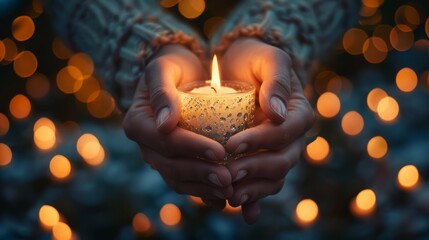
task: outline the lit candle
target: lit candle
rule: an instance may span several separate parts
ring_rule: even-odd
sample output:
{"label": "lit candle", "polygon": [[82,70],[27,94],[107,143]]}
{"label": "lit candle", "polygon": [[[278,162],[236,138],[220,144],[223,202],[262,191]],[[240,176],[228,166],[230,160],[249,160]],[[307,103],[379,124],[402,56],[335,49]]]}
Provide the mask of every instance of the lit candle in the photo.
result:
{"label": "lit candle", "polygon": [[207,81],[192,82],[178,86],[181,105],[181,115],[178,126],[213,139],[224,145],[231,136],[243,130],[253,126],[255,107],[255,87],[251,84],[246,82],[232,81],[220,81],[219,67],[215,56],[213,60],[212,69],[212,79]]}

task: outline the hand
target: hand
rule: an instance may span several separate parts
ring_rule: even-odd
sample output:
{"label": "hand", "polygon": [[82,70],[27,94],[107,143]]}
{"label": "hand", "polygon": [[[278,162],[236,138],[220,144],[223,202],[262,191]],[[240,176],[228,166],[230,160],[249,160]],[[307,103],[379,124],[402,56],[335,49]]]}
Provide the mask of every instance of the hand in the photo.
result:
{"label": "hand", "polygon": [[304,95],[301,84],[297,76],[291,69],[291,60],[287,53],[275,47],[266,44],[258,40],[247,38],[236,41],[229,48],[222,59],[224,78],[251,82],[259,88],[259,108],[257,108],[255,127],[243,131],[231,137],[226,146],[226,151],[230,153],[251,153],[251,155],[232,161],[227,165],[233,180],[233,194],[229,201],[232,206],[242,205],[242,212],[245,219],[249,224],[256,221],[260,211],[257,201],[265,196],[278,193],[282,188],[286,174],[297,162],[304,147],[303,135],[312,126],[314,119],[314,112]]}
{"label": "hand", "polygon": [[232,195],[231,177],[227,168],[219,164],[201,160],[201,158],[208,159],[214,162],[223,160],[225,153],[223,146],[213,140],[183,129],[176,127],[180,116],[180,103],[176,87],[181,83],[206,79],[203,66],[196,56],[185,48],[178,45],[168,45],[163,47],[147,66],[145,70],[145,76],[138,84],[133,102],[124,119],[123,125],[125,132],[129,138],[139,144],[145,161],[153,168],[158,171],[168,185],[180,194],[187,194],[213,200],[220,207],[225,204],[225,199]]}

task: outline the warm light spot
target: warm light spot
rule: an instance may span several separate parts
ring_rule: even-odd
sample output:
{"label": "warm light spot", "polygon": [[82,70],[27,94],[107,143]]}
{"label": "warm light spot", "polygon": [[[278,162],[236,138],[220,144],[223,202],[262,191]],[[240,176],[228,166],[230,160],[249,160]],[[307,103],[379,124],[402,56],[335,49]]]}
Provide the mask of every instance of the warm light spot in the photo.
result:
{"label": "warm light spot", "polygon": [[101,88],[100,84],[98,80],[92,76],[90,76],[90,77],[83,81],[83,83],[81,87],[78,91],[74,93],[75,96],[80,102],[87,103],[94,101],[99,96],[101,89]]}
{"label": "warm light spot", "polygon": [[0,143],[0,167],[3,167],[9,165],[12,160],[12,152],[10,148],[6,144]]}
{"label": "warm light spot", "polygon": [[340,109],[341,105],[339,98],[333,93],[329,92],[325,92],[327,93],[324,93],[318,98],[317,103],[317,109],[320,115],[326,118],[330,118],[335,117],[338,113]]}
{"label": "warm light spot", "polygon": [[411,190],[415,189],[419,180],[419,174],[418,170],[415,166],[411,165],[407,165],[407,166],[402,167],[398,173],[397,179],[400,187],[405,190]]}
{"label": "warm light spot", "polygon": [[25,96],[21,94],[19,94],[12,98],[12,100],[10,102],[9,107],[10,113],[17,119],[22,119],[27,118],[31,111],[31,104],[28,98]]}
{"label": "warm light spot", "polygon": [[179,2],[179,0],[161,0],[160,3],[161,6],[167,8],[173,7],[174,6],[178,4]]}
{"label": "warm light spot", "polygon": [[420,23],[420,16],[417,10],[413,7],[409,5],[403,5],[396,10],[395,15],[395,21],[398,27],[401,27],[405,25],[412,29],[415,29]]}
{"label": "warm light spot", "polygon": [[188,196],[192,203],[193,203],[198,206],[203,206],[205,205],[201,198],[199,197],[193,196],[189,195],[191,196]]}
{"label": "warm light spot", "polygon": [[353,214],[359,217],[366,217],[370,215],[374,212],[376,205],[376,197],[375,193],[371,190],[370,189],[366,189],[366,190],[361,191],[352,201],[350,205],[351,210]]}
{"label": "warm light spot", "polygon": [[0,136],[3,136],[7,134],[9,130],[10,126],[9,120],[8,120],[7,116],[1,113],[0,114]]}
{"label": "warm light spot", "polygon": [[406,51],[410,49],[413,46],[414,42],[414,34],[411,28],[406,25],[396,25],[392,30],[390,34],[390,41],[393,48],[399,51]]}
{"label": "warm light spot", "polygon": [[403,68],[397,73],[396,78],[396,84],[399,89],[404,92],[409,92],[413,91],[416,87],[418,82],[417,74],[412,69],[408,68]]}
{"label": "warm light spot", "polygon": [[137,213],[133,218],[132,223],[133,229],[135,233],[140,234],[146,234],[150,232],[152,227],[151,223],[149,219],[145,214],[141,213]]}
{"label": "warm light spot", "polygon": [[358,55],[362,54],[363,45],[368,38],[368,36],[364,30],[356,28],[351,28],[344,34],[343,39],[343,46],[344,48],[349,54],[354,55]]}
{"label": "warm light spot", "polygon": [[6,51],[6,48],[3,42],[3,41],[0,40],[0,62],[4,59]]}
{"label": "warm light spot", "polygon": [[52,46],[52,50],[55,56],[60,59],[65,60],[70,58],[73,54],[73,53],[57,36],[53,41]]}
{"label": "warm light spot", "polygon": [[178,224],[180,222],[181,218],[181,212],[179,208],[176,205],[169,203],[163,206],[160,211],[160,216],[161,220],[165,225],[170,226],[174,226]]}
{"label": "warm light spot", "polygon": [[70,240],[72,237],[72,233],[71,229],[67,224],[62,222],[59,222],[53,226],[52,231],[53,236],[55,240]]}
{"label": "warm light spot", "polygon": [[383,39],[376,37],[369,37],[365,42],[363,46],[363,53],[366,60],[370,63],[376,64],[381,62],[384,61],[387,55],[388,50],[387,45],[384,41]]}
{"label": "warm light spot", "polygon": [[66,178],[70,175],[71,171],[71,164],[69,160],[65,157],[61,155],[55,155],[51,160],[49,166],[50,171],[53,176],[58,179],[62,179]]}
{"label": "warm light spot", "polygon": [[32,37],[34,33],[35,29],[35,26],[33,21],[30,17],[26,16],[22,16],[18,17],[13,21],[11,29],[12,29],[12,34],[16,40],[21,41],[25,41]]}
{"label": "warm light spot", "polygon": [[44,205],[40,208],[39,213],[39,219],[42,224],[46,227],[50,228],[57,224],[59,222],[60,216],[57,210],[53,207],[49,205]]}
{"label": "warm light spot", "polygon": [[[376,14],[378,10],[378,8],[369,7],[365,5],[362,5],[360,11],[360,16],[365,17],[370,17],[375,15],[373,14]],[[366,18],[360,18],[360,21],[364,20]]]}
{"label": "warm light spot", "polygon": [[36,57],[32,52],[28,51],[23,51],[17,55],[13,63],[13,67],[16,74],[21,77],[24,78],[28,77],[35,73],[36,70],[38,66],[38,62]]}
{"label": "warm light spot", "polygon": [[367,104],[371,111],[376,112],[377,112],[377,107],[380,100],[389,95],[382,89],[378,88],[373,88],[369,93],[367,97]]}
{"label": "warm light spot", "polygon": [[367,145],[367,151],[369,156],[375,159],[379,159],[384,157],[387,153],[388,149],[388,145],[386,140],[382,137],[380,136],[376,136],[369,140],[369,141]]}
{"label": "warm light spot", "polygon": [[389,122],[394,121],[397,117],[399,113],[399,106],[397,102],[394,98],[390,97],[387,96],[380,100],[379,104],[377,106],[377,112],[379,117],[383,120],[387,122]]}
{"label": "warm light spot", "polygon": [[4,60],[8,61],[10,62],[14,60],[18,52],[17,46],[16,45],[14,41],[8,38],[4,38],[6,39],[3,39],[3,44],[5,47]]}
{"label": "warm light spot", "polygon": [[228,201],[226,201],[226,203],[225,207],[222,211],[225,213],[230,214],[236,214],[240,212],[241,212],[241,205],[237,207],[234,207],[230,205]]}
{"label": "warm light spot", "polygon": [[28,95],[35,99],[40,99],[44,97],[49,93],[50,89],[50,83],[47,77],[44,75],[40,73],[35,73],[26,81],[26,85],[25,85]]}
{"label": "warm light spot", "polygon": [[73,67],[77,68],[85,79],[89,77],[93,74],[94,70],[94,64],[92,59],[87,54],[83,53],[76,53],[78,54],[74,54],[68,61],[68,65]]}
{"label": "warm light spot", "polygon": [[225,21],[225,19],[221,17],[211,17],[213,18],[209,18],[204,24],[204,34],[209,38],[213,36],[213,35]]}
{"label": "warm light spot", "polygon": [[425,28],[426,34],[429,39],[429,18],[426,19]]}
{"label": "warm light spot", "polygon": [[302,226],[307,226],[313,223],[316,219],[318,215],[319,210],[317,205],[313,200],[309,199],[305,199],[301,201],[300,201],[296,207],[295,215],[296,219],[297,222]]}
{"label": "warm light spot", "polygon": [[363,130],[364,124],[364,120],[363,118],[358,112],[354,111],[350,111],[343,116],[341,124],[343,131],[347,134],[351,136],[353,136],[357,135]]}
{"label": "warm light spot", "polygon": [[343,86],[343,82],[345,82],[345,81],[342,77],[338,76],[335,76],[329,80],[327,84],[326,89],[329,92],[333,92],[331,93],[339,94]]}
{"label": "warm light spot", "polygon": [[182,0],[180,1],[179,2],[179,11],[185,18],[192,19],[196,18],[201,15],[204,11],[206,6],[205,5],[205,0]]}
{"label": "warm light spot", "polygon": [[372,8],[377,8],[381,6],[383,4],[384,0],[362,0],[362,3],[366,6]]}
{"label": "warm light spot", "polygon": [[98,96],[92,101],[87,104],[87,108],[89,112],[93,117],[98,118],[106,118],[110,116],[113,112],[115,110],[116,106],[115,102],[112,96],[107,91],[101,90],[103,91],[100,91]]}
{"label": "warm light spot", "polygon": [[37,147],[42,150],[48,150],[54,147],[54,146],[56,142],[56,129],[55,125],[52,121],[47,118],[42,118],[35,122],[33,129],[34,133],[34,142]]}
{"label": "warm light spot", "polygon": [[306,152],[311,161],[312,159],[314,163],[322,162],[326,159],[329,153],[330,149],[329,144],[325,139],[321,137],[317,137],[315,140],[306,146]]}
{"label": "warm light spot", "polygon": [[[377,25],[381,22],[382,18],[382,12],[377,8],[373,9],[375,10],[372,14],[364,18],[360,18],[359,23],[364,26],[367,25],[372,26]],[[361,13],[362,15],[362,10]]]}
{"label": "warm light spot", "polygon": [[39,15],[43,13],[43,5],[41,1],[42,0],[33,0],[32,3],[32,7],[34,12]]}
{"label": "warm light spot", "polygon": [[390,42],[390,34],[393,28],[392,26],[384,24],[380,24],[378,25],[377,25],[373,32],[373,36],[376,37],[383,39],[387,46],[389,51],[393,49],[393,48]]}
{"label": "warm light spot", "polygon": [[92,166],[96,166],[101,164],[104,160],[105,156],[105,153],[103,148],[99,142],[99,140],[94,135],[87,133],[85,134],[84,134],[78,139],[77,144],[77,150],[80,155],[85,161],[88,164]]}
{"label": "warm light spot", "polygon": [[59,89],[63,92],[67,94],[75,93],[76,92],[82,87],[84,77],[78,68],[71,66],[66,66],[59,71],[56,78],[56,82]]}

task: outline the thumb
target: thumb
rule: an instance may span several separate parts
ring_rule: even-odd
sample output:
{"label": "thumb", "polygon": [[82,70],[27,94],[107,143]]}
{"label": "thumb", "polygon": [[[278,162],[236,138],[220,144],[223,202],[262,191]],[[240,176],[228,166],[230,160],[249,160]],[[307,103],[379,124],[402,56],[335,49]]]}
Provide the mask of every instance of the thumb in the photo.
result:
{"label": "thumb", "polygon": [[146,68],[145,79],[147,85],[149,89],[149,93],[150,105],[154,114],[158,130],[163,133],[169,133],[176,127],[180,116],[180,103],[178,93],[176,86],[180,80],[181,74],[181,69],[177,64],[165,57],[159,57],[148,64]]}
{"label": "thumb", "polygon": [[272,121],[276,123],[282,123],[286,119],[288,110],[287,109],[287,102],[289,101],[291,89],[290,84],[290,58],[284,53],[270,59],[272,63],[266,64],[260,67],[260,78],[262,82],[259,94],[259,103],[262,110],[267,117]]}

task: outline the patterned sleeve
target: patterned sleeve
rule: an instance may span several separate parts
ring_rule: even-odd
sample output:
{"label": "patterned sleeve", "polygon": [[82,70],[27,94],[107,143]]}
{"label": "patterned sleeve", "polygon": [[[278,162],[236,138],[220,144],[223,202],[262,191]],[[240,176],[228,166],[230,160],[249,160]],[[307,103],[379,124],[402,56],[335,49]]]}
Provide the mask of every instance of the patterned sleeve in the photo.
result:
{"label": "patterned sleeve", "polygon": [[185,45],[201,58],[205,57],[204,43],[194,31],[170,15],[162,11],[159,0],[44,0],[45,7],[51,17],[53,26],[62,39],[74,50],[88,53],[93,58],[97,72],[102,79],[104,86],[112,92],[122,107],[126,109],[130,106],[138,80],[142,78],[144,72],[144,68],[152,56],[160,46],[171,43]]}
{"label": "patterned sleeve", "polygon": [[303,82],[305,82],[313,60],[319,56],[335,43],[341,35],[350,27],[356,24],[359,14],[361,0],[244,0],[232,14],[223,27],[211,41],[211,45],[215,53],[222,54],[233,41],[240,37],[256,37],[267,43],[280,48],[287,52],[293,60],[293,67]]}

